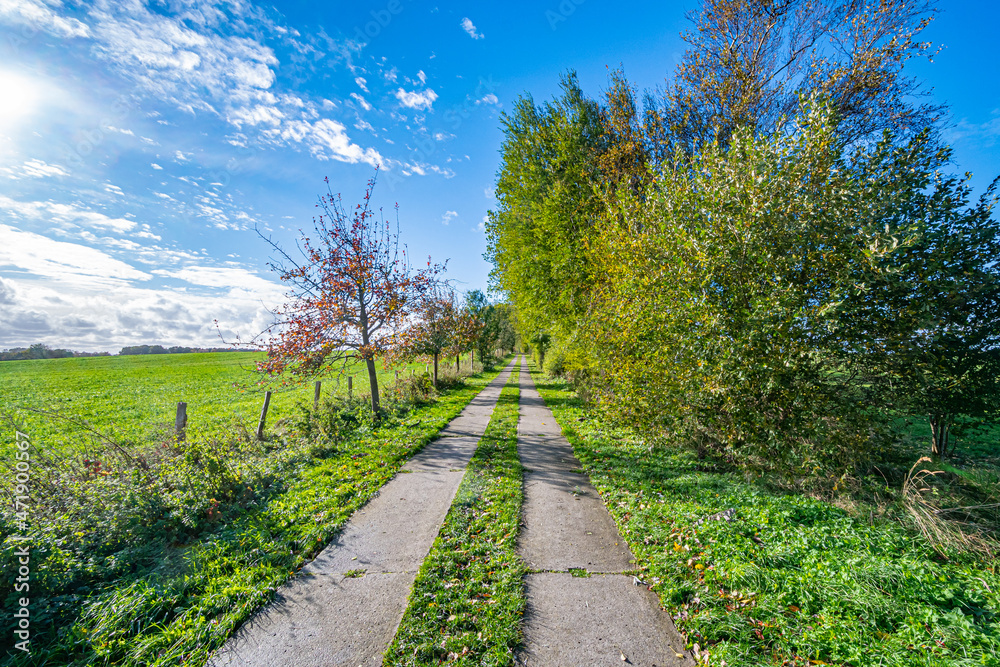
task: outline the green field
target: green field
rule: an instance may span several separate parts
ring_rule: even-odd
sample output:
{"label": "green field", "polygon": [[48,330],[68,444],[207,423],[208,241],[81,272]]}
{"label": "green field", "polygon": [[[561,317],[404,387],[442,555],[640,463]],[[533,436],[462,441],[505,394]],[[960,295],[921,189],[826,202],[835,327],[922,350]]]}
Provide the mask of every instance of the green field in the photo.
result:
{"label": "green field", "polygon": [[[204,353],[73,358],[0,362],[0,417],[12,417],[37,447],[52,450],[77,450],[84,440],[82,427],[63,418],[82,420],[121,443],[139,446],[155,443],[173,431],[177,402],[187,402],[189,438],[221,436],[230,431],[235,420],[256,428],[265,388],[274,390],[269,409],[268,424],[293,414],[297,402],[313,403],[313,385],[294,387],[258,387],[253,363],[263,357],[262,353],[241,353]],[[367,376],[362,365],[350,366],[342,379],[333,374],[323,381],[323,395],[347,393],[347,375],[353,376],[354,394],[367,393]],[[379,380],[382,393],[393,384],[396,368],[380,368]],[[398,368],[402,377],[425,369],[423,362]],[[0,454],[14,443],[13,428],[0,442]],[[34,409],[59,414],[60,418],[33,413]]]}

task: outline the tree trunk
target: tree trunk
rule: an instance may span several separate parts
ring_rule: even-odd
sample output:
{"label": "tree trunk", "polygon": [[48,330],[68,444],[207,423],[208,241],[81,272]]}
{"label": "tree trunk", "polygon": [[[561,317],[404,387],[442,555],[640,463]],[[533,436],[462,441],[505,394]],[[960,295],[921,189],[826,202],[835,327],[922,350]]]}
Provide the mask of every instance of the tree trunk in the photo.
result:
{"label": "tree trunk", "polygon": [[456,354],[456,374],[460,374],[460,354]]}
{"label": "tree trunk", "polygon": [[952,415],[946,414],[933,414],[928,417],[931,429],[932,447],[932,455],[937,458],[945,457],[948,452]]}
{"label": "tree trunk", "polygon": [[436,389],[438,385],[438,355],[436,352],[434,355],[434,367],[433,384]]}
{"label": "tree trunk", "polygon": [[[365,361],[369,377],[371,397],[371,404],[373,415],[376,419],[379,417],[380,405],[377,375],[374,360],[368,357]],[[362,336],[362,341],[364,348],[368,347],[370,340],[370,336],[368,316],[365,299],[364,289],[362,285],[359,285],[357,295],[359,307],[359,323]]]}
{"label": "tree trunk", "polygon": [[371,397],[371,404],[373,415],[378,416],[380,409],[380,403],[376,367],[373,359],[366,359],[365,361],[367,367],[370,385]]}
{"label": "tree trunk", "polygon": [[474,363],[475,351],[473,348],[470,352],[470,373],[474,373]]}

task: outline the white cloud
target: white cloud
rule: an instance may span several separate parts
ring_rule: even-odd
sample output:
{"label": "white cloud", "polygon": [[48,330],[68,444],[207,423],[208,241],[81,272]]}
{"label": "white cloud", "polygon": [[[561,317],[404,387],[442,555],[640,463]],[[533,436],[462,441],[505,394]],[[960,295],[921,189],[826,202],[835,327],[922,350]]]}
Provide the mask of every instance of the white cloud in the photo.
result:
{"label": "white cloud", "polygon": [[[90,35],[90,31],[87,25],[76,19],[62,17],[55,13],[51,7],[60,7],[62,3],[57,0],[53,0],[47,3],[36,0],[3,0],[0,4],[0,18],[9,23],[18,24],[42,30],[59,37],[86,37]],[[11,34],[10,38],[15,40],[15,34]]]}
{"label": "white cloud", "polygon": [[461,26],[473,39],[478,40],[484,38],[484,35],[478,32],[476,27],[470,19],[467,17],[461,21]]}
{"label": "white cloud", "polygon": [[394,95],[404,107],[420,110],[421,109],[430,110],[434,102],[439,97],[433,89],[427,89],[422,92],[412,92],[406,91],[400,87]]}
{"label": "white cloud", "polygon": [[14,304],[17,300],[17,293],[13,281],[6,281],[2,278],[0,278],[0,305],[9,305]]}
{"label": "white cloud", "polygon": [[125,194],[119,186],[113,184],[108,182],[104,184],[104,190],[109,193],[119,196],[125,196]]}
{"label": "white cloud", "polygon": [[359,120],[353,126],[357,129],[365,131],[374,132],[374,128],[371,124],[366,121],[362,119],[357,119]]}
{"label": "white cloud", "polygon": [[227,340],[233,340],[238,332],[247,338],[263,330],[271,321],[271,315],[261,301],[271,307],[280,303],[274,292],[260,293],[244,288],[157,289],[132,285],[97,286],[37,279],[5,281],[15,292],[15,304],[5,304],[0,299],[0,338],[5,345],[17,346],[40,342],[55,346],[84,350],[105,350],[114,352],[126,345],[157,343],[167,345],[220,346],[219,328]]}
{"label": "white cloud", "polygon": [[280,284],[264,279],[257,274],[246,269],[229,267],[225,268],[198,266],[189,266],[176,270],[154,270],[153,274],[176,279],[198,286],[249,290],[272,299],[280,299],[284,293],[284,289]]}
{"label": "white cloud", "polygon": [[74,205],[58,203],[50,200],[29,202],[17,201],[0,194],[0,212],[4,212],[16,218],[25,218],[43,221],[48,224],[54,223],[65,223],[86,227],[92,227],[112,229],[118,232],[129,232],[137,226],[134,221],[122,218],[112,218],[98,212],[80,208]]}
{"label": "white cloud", "polygon": [[490,93],[476,101],[477,105],[481,104],[500,105],[499,99],[494,93]]}
{"label": "white cloud", "polygon": [[443,141],[455,138],[456,135],[449,133],[439,132],[435,132],[433,138],[437,141]]}
{"label": "white cloud", "polygon": [[49,164],[41,160],[35,159],[27,161],[18,167],[6,168],[2,170],[8,172],[8,177],[15,180],[26,177],[31,178],[62,177],[70,175],[63,166]]}
{"label": "white cloud", "polygon": [[455,219],[459,214],[455,211],[447,210],[442,217],[442,224],[448,226],[451,220]]}
{"label": "white cloud", "polygon": [[[154,6],[139,0],[95,0],[87,5],[87,26],[69,16],[60,0],[0,0],[0,23],[46,23],[57,33],[88,38],[92,55],[129,83],[130,93],[151,98],[188,113],[215,116],[241,132],[227,139],[230,143],[246,147],[258,142],[269,145],[295,144],[301,122],[314,127],[308,147],[314,153],[319,145],[330,146],[333,126],[321,124],[324,110],[338,108],[335,102],[305,100],[297,95],[274,90],[280,61],[266,39],[295,33],[276,24],[267,13],[242,0],[222,2],[190,0]],[[325,62],[346,62],[362,92],[368,92],[367,80],[348,57],[361,46],[323,35],[321,56],[330,56]],[[333,159],[374,161],[377,150],[355,146],[337,138],[324,153]],[[356,92],[353,99],[368,112],[373,106]],[[414,99],[414,104],[428,104],[434,100],[425,94]],[[154,139],[138,137],[144,142],[156,146]],[[131,132],[110,126],[109,131]],[[330,118],[329,123],[342,124]]]}
{"label": "white cloud", "polygon": [[415,174],[421,176],[425,176],[429,173],[435,173],[443,176],[449,179],[456,175],[454,171],[431,164],[415,162],[405,164],[402,171],[403,175],[407,176]]}
{"label": "white cloud", "polygon": [[345,126],[337,121],[323,118],[312,123],[302,120],[290,121],[274,132],[280,132],[280,140],[305,144],[317,159],[324,160],[330,159],[352,164],[362,162],[375,166],[386,163],[378,151],[372,148],[364,148],[352,142],[347,135]]}
{"label": "white cloud", "polygon": [[425,84],[427,79],[427,76],[424,71],[420,70],[417,75],[418,79],[420,80],[421,84]]}
{"label": "white cloud", "polygon": [[356,100],[360,104],[364,110],[368,111],[372,109],[372,105],[363,97],[356,92],[352,92],[350,95],[351,98]]}
{"label": "white cloud", "polygon": [[161,170],[164,168],[158,164],[154,163],[151,163],[151,167],[155,170]]}
{"label": "white cloud", "polygon": [[987,147],[992,147],[1000,136],[1000,109],[994,109],[991,114],[991,119],[978,123],[972,123],[966,118],[961,119],[954,126],[944,130],[943,137],[949,144],[953,144],[964,141],[972,141],[977,142]]}
{"label": "white cloud", "polygon": [[84,245],[53,240],[41,235],[16,229],[0,223],[0,266],[26,271],[32,275],[81,286],[102,287],[120,286],[134,280],[149,280],[151,276],[98,250]]}
{"label": "white cloud", "polygon": [[253,126],[263,124],[275,126],[280,124],[285,115],[275,106],[256,105],[252,107],[245,107],[231,110],[227,117],[228,122],[240,129],[245,124]]}

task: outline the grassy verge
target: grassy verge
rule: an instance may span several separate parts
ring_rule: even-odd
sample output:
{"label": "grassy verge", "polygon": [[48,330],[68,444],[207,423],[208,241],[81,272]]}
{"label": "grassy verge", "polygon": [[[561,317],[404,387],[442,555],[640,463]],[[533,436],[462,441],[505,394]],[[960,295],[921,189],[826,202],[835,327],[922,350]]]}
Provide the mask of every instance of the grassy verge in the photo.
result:
{"label": "grassy verge", "polygon": [[455,500],[428,557],[418,573],[408,606],[394,640],[385,657],[384,665],[423,665],[447,662],[462,665],[513,665],[514,651],[521,641],[520,621],[525,602],[521,581],[525,571],[516,549],[522,499],[522,469],[517,450],[518,399],[518,374],[515,370],[500,397],[489,425],[467,469]]}
{"label": "grassy verge", "polygon": [[536,385],[562,427],[637,558],[637,565],[704,664],[738,666],[827,664],[861,666],[925,665],[942,666],[1000,665],[1000,571],[996,562],[941,558],[924,539],[895,519],[868,517],[862,506],[850,513],[827,502],[782,492],[738,475],[700,470],[693,456],[677,450],[650,449],[631,434],[608,427],[580,403],[564,382],[536,375]]}
{"label": "grassy verge", "polygon": [[[51,526],[34,526],[31,535],[32,642],[30,656],[11,650],[12,632],[5,626],[5,665],[201,665],[232,631],[272,597],[273,592],[327,544],[353,512],[370,499],[410,455],[416,452],[462,409],[497,373],[468,378],[463,386],[442,394],[437,400],[379,428],[358,428],[337,442],[275,450],[288,451],[266,486],[245,487],[246,493],[229,505],[210,506],[196,533],[162,536],[155,526],[166,518],[138,513],[113,549],[92,539],[87,531],[65,532],[83,517],[67,517]],[[3,580],[14,581],[17,565],[16,544],[8,538],[2,546]],[[185,471],[205,462],[207,454],[201,450]],[[5,522],[4,537],[15,531]],[[4,608],[14,604],[7,594]]]}

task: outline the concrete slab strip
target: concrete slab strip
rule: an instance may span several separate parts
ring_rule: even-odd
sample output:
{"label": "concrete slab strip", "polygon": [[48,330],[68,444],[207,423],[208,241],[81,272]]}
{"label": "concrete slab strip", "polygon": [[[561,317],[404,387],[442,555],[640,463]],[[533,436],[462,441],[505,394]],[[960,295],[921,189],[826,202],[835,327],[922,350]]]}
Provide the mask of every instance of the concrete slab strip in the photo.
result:
{"label": "concrete slab strip", "polygon": [[521,664],[533,667],[545,665],[583,665],[592,666],[631,665],[637,667],[661,667],[692,664],[684,661],[684,642],[676,631],[668,615],[661,610],[655,594],[642,586],[635,586],[630,575],[593,575],[588,578],[576,577],[566,573],[537,573],[526,576],[525,651],[519,656]]}
{"label": "concrete slab strip", "polygon": [[[343,665],[352,667],[378,665],[400,622],[416,573],[431,547],[455,495],[466,466],[486,428],[501,391],[515,365],[513,361],[433,441],[401,467],[403,471],[382,487],[380,493],[354,514],[337,537],[299,575],[279,589],[275,600],[242,626],[208,662],[215,667]],[[362,576],[344,576],[349,572],[365,571]]]}
{"label": "concrete slab strip", "polygon": [[[643,586],[634,585],[632,576],[623,573],[633,568],[634,559],[595,488],[590,483],[549,408],[545,404],[528,373],[520,373],[520,413],[517,445],[525,469],[522,529],[517,546],[530,569],[543,571],[526,576],[527,609],[524,618],[524,646],[518,655],[518,663],[530,667],[564,667],[568,665],[635,665],[666,667],[694,664],[669,616],[661,609],[656,595]],[[573,567],[608,574],[579,577],[568,572]]]}

